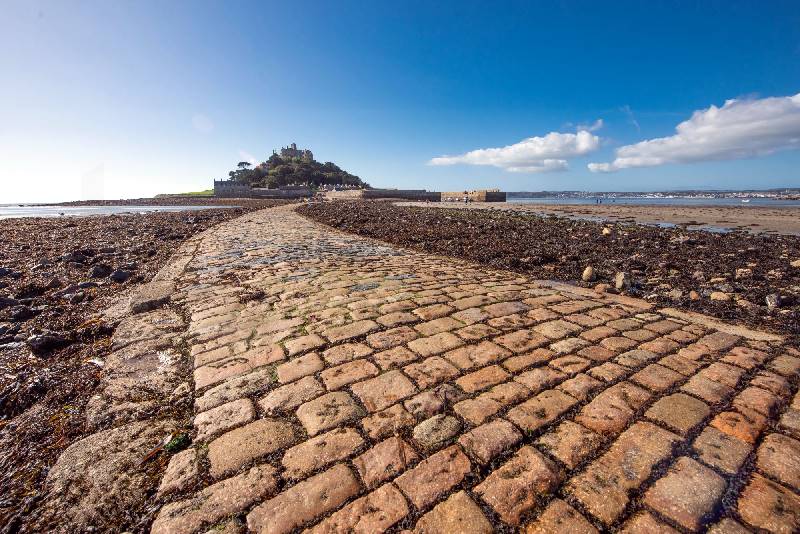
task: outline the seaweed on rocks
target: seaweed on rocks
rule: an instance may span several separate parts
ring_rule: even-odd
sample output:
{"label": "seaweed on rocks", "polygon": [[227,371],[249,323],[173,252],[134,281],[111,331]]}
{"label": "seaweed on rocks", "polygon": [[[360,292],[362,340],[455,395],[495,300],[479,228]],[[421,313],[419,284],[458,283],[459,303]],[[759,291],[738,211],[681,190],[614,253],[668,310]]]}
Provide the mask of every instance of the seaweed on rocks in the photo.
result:
{"label": "seaweed on rocks", "polygon": [[[681,228],[664,228],[625,222],[605,223],[511,211],[398,206],[387,202],[362,201],[319,203],[302,206],[299,212],[313,219],[341,230],[429,253],[457,257],[496,268],[521,272],[534,278],[558,280],[609,291],[619,290],[662,306],[676,307],[779,332],[797,338],[800,332],[800,236],[757,234],[739,232],[719,233]],[[582,281],[582,275],[587,267],[592,267],[592,281]]]}

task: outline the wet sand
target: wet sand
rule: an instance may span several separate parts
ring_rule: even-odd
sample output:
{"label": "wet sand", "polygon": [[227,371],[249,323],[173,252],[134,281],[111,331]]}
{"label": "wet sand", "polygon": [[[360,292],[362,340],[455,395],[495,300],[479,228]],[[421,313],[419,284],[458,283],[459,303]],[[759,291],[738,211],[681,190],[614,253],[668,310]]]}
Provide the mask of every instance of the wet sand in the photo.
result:
{"label": "wet sand", "polygon": [[[624,205],[607,204],[599,205],[561,205],[526,203],[475,203],[467,204],[451,202],[429,204],[437,207],[508,210],[522,212],[533,212],[538,214],[617,222],[632,222],[648,224],[672,224],[690,229],[710,228],[715,229],[741,230],[753,233],[775,233],[789,235],[800,235],[800,208],[792,207],[734,206],[680,206]],[[402,203],[399,205],[414,205],[414,203]]]}

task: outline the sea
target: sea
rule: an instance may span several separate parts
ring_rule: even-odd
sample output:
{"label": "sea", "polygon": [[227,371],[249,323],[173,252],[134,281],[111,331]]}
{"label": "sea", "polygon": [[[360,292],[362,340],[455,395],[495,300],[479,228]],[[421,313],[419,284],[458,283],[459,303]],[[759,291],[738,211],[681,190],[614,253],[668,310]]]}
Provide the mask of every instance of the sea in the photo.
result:
{"label": "sea", "polygon": [[599,198],[594,197],[544,198],[515,197],[508,199],[508,203],[562,205],[592,205],[597,204],[599,199],[602,205],[651,205],[684,206],[738,206],[745,207],[749,206],[770,207],[800,207],[800,200],[793,200],[758,198],[749,198],[744,202],[738,198],[710,198],[688,197],[633,197]]}
{"label": "sea", "polygon": [[191,211],[207,209],[219,209],[232,208],[237,206],[218,206],[200,205],[178,206],[144,206],[128,205],[106,206],[67,206],[8,204],[0,204],[0,219],[31,217],[92,216],[122,214],[138,214],[158,212],[168,212]]}

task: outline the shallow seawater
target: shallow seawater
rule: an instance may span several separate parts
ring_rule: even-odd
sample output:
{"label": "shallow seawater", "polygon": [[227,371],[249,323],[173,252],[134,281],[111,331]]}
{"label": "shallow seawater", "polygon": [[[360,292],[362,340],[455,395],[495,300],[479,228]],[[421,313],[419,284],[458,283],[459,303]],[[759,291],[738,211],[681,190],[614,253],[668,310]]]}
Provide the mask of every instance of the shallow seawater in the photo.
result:
{"label": "shallow seawater", "polygon": [[104,215],[167,212],[194,211],[208,209],[222,209],[233,208],[237,206],[198,205],[182,206],[127,206],[123,205],[113,206],[61,206],[5,204],[0,206],[0,219],[31,217],[91,216]]}

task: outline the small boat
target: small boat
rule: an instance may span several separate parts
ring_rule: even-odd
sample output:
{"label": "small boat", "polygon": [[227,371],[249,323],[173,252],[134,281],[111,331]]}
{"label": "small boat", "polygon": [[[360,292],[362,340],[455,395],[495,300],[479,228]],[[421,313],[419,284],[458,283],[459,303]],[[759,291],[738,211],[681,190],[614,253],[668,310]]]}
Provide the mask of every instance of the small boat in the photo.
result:
{"label": "small boat", "polygon": [[750,201],[750,199],[741,199],[741,202],[744,203],[749,203]]}

